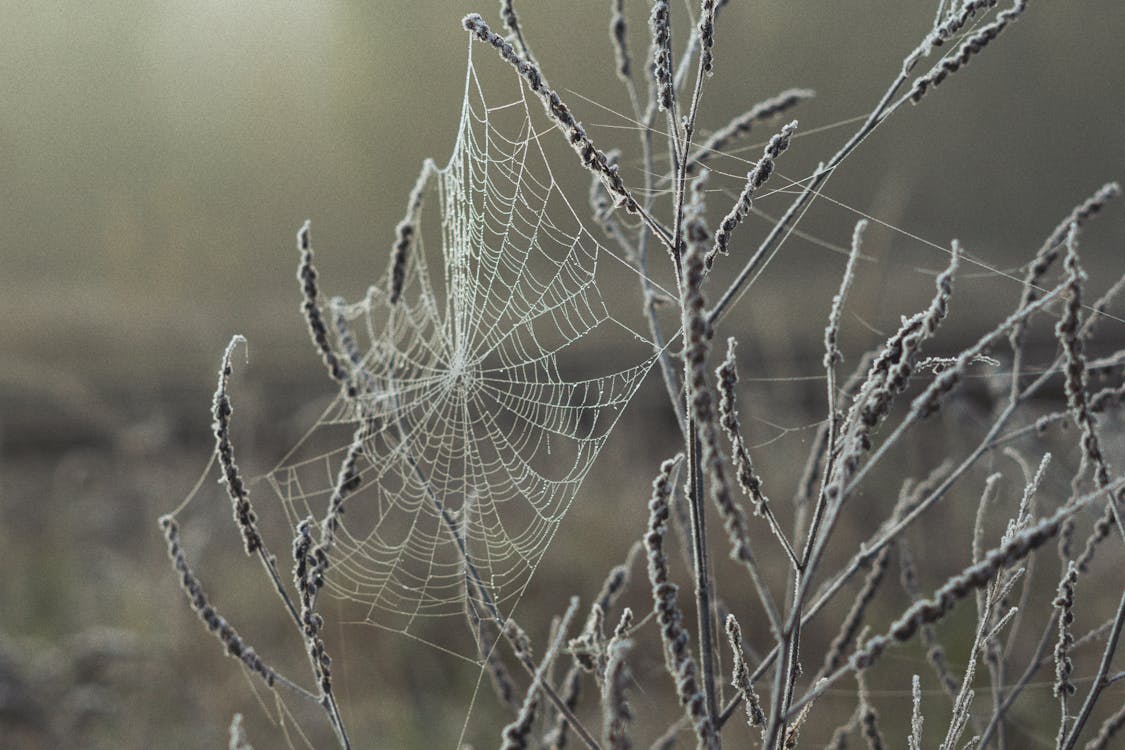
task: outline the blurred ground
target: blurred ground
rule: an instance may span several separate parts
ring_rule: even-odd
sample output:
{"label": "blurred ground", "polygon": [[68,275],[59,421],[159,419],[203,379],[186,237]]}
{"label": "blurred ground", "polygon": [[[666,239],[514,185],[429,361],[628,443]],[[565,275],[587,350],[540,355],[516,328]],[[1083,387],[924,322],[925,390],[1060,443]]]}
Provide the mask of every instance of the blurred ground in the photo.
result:
{"label": "blurred ground", "polygon": [[[0,8],[0,225],[0,567],[0,721],[14,747],[189,747],[222,744],[232,711],[246,712],[252,738],[271,735],[245,681],[190,615],[166,562],[154,519],[176,505],[195,483],[210,450],[208,407],[219,355],[232,332],[248,336],[251,356],[234,387],[241,464],[254,476],[273,465],[332,394],[309,347],[297,309],[293,232],[311,217],[325,290],[354,299],[381,270],[421,160],[448,155],[460,105],[466,44],[460,16],[477,10],[496,23],[494,3],[420,2],[394,6],[110,2]],[[878,260],[862,266],[843,343],[857,354],[917,307],[946,257],[919,237],[945,247],[954,236],[994,271],[966,268],[944,344],[950,347],[1015,303],[1020,287],[1009,275],[1068,210],[1106,181],[1125,177],[1119,92],[1125,72],[1117,65],[1125,15],[1113,0],[1081,4],[1033,3],[1024,19],[916,109],[906,109],[871,137],[831,182],[801,228],[837,246],[846,245],[856,216],[833,199],[911,233],[873,225],[865,251]],[[807,133],[866,113],[930,21],[933,4],[866,1],[843,4],[736,3],[724,13],[701,123],[715,128],[756,101],[791,86],[813,87],[818,97],[795,113]],[[740,336],[747,380],[744,403],[770,484],[790,492],[809,429],[821,413],[821,381],[766,381],[817,374],[824,313],[844,260],[814,242],[794,236],[719,334]],[[661,389],[653,376],[624,419],[537,578],[524,611],[539,635],[570,592],[589,594],[643,526],[640,507],[658,461],[673,451]],[[409,642],[370,629],[338,626],[346,706],[353,707],[361,747],[454,746],[477,672]],[[607,2],[523,3],[522,23],[552,84],[623,112],[627,104],[611,68]],[[207,500],[184,533],[211,592],[261,651],[301,656],[254,568],[238,553],[227,510],[209,478]],[[1125,221],[1118,205],[1084,234],[1085,261],[1098,294],[1120,274]],[[600,144],[625,148],[625,181],[640,183],[633,134],[620,116],[570,94],[572,106]],[[780,168],[789,177],[805,175],[852,131],[838,125],[797,140]],[[504,720],[485,685],[473,711],[474,729]],[[643,3],[629,3],[635,61],[644,57]],[[1106,349],[1121,346],[1125,325],[1110,319],[1100,331]],[[511,75],[480,48],[477,67],[491,76]],[[587,180],[576,169],[565,176],[583,206]],[[934,466],[937,443],[918,446],[922,466]],[[747,167],[732,160],[721,167],[737,175]],[[754,220],[746,236],[761,237],[762,221]],[[781,213],[780,196],[762,210]]]}

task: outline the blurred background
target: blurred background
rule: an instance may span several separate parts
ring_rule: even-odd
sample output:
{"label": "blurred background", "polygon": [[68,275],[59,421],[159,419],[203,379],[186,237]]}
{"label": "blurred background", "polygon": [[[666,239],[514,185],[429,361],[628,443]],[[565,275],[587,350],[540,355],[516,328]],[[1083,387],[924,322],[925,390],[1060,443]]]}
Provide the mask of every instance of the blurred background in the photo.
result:
{"label": "blurred background", "polygon": [[[234,332],[249,338],[249,365],[239,362],[233,391],[240,465],[255,477],[272,467],[333,396],[298,314],[294,233],[311,218],[325,293],[355,299],[384,271],[395,229],[423,158],[446,161],[461,108],[467,44],[459,19],[474,10],[499,29],[496,3],[489,2],[339,3],[97,2],[0,5],[0,525],[0,746],[191,747],[222,744],[232,712],[245,712],[251,740],[269,748],[282,738],[243,677],[189,612],[167,563],[155,519],[184,499],[205,467],[211,446],[209,407],[219,355]],[[965,266],[941,354],[1002,317],[1019,297],[1019,270],[1062,216],[1108,180],[1125,177],[1119,41],[1125,37],[1125,13],[1114,0],[1081,3],[1036,3],[997,42],[916,107],[906,107],[867,140],[834,176],[800,228],[718,333],[740,337],[748,427],[769,485],[788,495],[824,403],[818,373],[823,323],[858,211],[874,217],[843,338],[850,363],[927,300],[951,239],[959,238],[980,265]],[[826,3],[772,1],[730,4],[717,29],[716,76],[707,82],[699,123],[705,132],[787,87],[812,87],[817,97],[793,112],[802,133],[778,167],[785,178],[803,177],[845,141],[930,25],[934,3],[881,0]],[[483,747],[507,718],[485,685],[468,711],[478,670],[415,642],[370,628],[338,625],[332,632],[346,707],[360,747],[454,747],[463,729]],[[643,507],[658,461],[675,451],[663,390],[654,372],[626,414],[531,586],[524,623],[539,638],[571,592],[588,599],[645,524]],[[547,76],[603,148],[621,147],[625,182],[642,184],[637,143],[608,39],[609,2],[517,3],[525,33]],[[255,566],[241,555],[225,501],[209,475],[184,536],[212,597],[258,649],[303,675],[300,648]],[[1083,233],[1084,261],[1097,295],[1120,275],[1125,216],[1115,205]],[[711,215],[724,214],[747,166],[717,159]],[[647,53],[646,3],[626,1],[635,69]],[[575,163],[558,160],[555,173],[583,208],[588,181]],[[291,705],[315,747],[330,741],[315,711]],[[490,50],[474,55],[481,78],[513,78]],[[1106,351],[1125,341],[1125,324],[1107,319],[1099,332]],[[737,145],[754,159],[773,123]],[[1046,325],[1032,346],[1042,360],[1054,351]],[[752,217],[743,234],[744,250],[768,225]],[[758,206],[775,217],[786,205],[781,194]],[[712,291],[738,266],[734,260],[718,269]],[[934,579],[960,563],[935,561]],[[268,517],[270,499],[263,486],[255,496]],[[674,2],[680,31],[687,11]]]}

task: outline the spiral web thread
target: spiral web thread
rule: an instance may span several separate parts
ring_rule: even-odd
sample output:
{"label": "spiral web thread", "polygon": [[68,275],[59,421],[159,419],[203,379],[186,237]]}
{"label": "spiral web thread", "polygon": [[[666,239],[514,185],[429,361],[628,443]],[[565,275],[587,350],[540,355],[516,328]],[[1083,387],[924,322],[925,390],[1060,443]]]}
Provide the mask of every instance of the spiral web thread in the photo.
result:
{"label": "spiral web thread", "polygon": [[[355,434],[361,483],[348,498],[334,544],[326,589],[366,608],[365,622],[407,633],[424,619],[462,614],[467,590],[476,598],[488,598],[505,617],[517,603],[608,436],[655,359],[651,342],[611,315],[595,281],[600,257],[613,258],[584,227],[556,182],[539,139],[558,139],[556,132],[536,132],[527,93],[501,106],[489,107],[470,57],[461,120],[453,155],[444,169],[429,163],[423,212],[438,211],[425,225],[440,223],[441,270],[433,277],[426,263],[425,232],[419,232],[410,254],[401,299],[392,304],[390,272],[357,303],[331,302],[329,316],[347,324],[336,332],[342,360],[352,362],[357,396],[340,395],[302,442],[267,476],[293,525],[309,515],[323,518]],[[634,348],[633,366],[603,374],[611,366],[596,362],[597,376],[589,377],[590,357],[575,348],[584,339],[610,333],[632,344],[615,348],[614,359]]]}

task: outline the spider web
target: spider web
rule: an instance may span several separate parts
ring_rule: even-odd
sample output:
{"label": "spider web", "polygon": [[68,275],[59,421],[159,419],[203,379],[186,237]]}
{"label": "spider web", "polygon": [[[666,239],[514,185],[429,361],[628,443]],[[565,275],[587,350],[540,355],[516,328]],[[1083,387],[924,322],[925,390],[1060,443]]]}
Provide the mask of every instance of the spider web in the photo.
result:
{"label": "spider web", "polygon": [[[526,92],[496,107],[488,103],[470,57],[460,124],[452,157],[442,169],[427,161],[420,230],[411,249],[400,299],[392,303],[390,270],[358,303],[332,302],[341,358],[352,365],[356,395],[341,393],[302,442],[267,476],[292,524],[326,513],[342,463],[354,456],[361,481],[349,499],[336,536],[325,590],[365,607],[364,621],[404,633],[426,619],[462,614],[467,590],[506,617],[518,601],[611,431],[655,360],[653,344],[611,313],[599,289],[599,258],[612,257],[584,227],[554,178],[541,140],[562,141],[547,124],[537,133]],[[612,363],[592,361],[587,342],[615,340]],[[442,264],[434,274],[426,264],[426,234],[437,235]],[[635,364],[618,371],[622,359]]]}

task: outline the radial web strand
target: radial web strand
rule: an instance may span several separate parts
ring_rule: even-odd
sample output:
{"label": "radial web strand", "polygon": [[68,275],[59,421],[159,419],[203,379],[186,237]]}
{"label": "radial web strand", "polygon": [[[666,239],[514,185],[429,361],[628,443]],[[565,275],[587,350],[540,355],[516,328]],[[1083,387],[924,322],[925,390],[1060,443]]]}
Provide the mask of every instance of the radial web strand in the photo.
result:
{"label": "radial web strand", "polygon": [[[500,106],[490,106],[470,60],[461,119],[452,159],[441,169],[428,162],[422,209],[399,300],[391,302],[391,271],[356,304],[334,300],[324,314],[337,322],[338,356],[352,367],[353,397],[342,392],[302,443],[267,476],[293,525],[309,515],[322,519],[328,509],[338,474],[357,434],[359,487],[348,497],[332,552],[326,590],[365,608],[365,621],[412,634],[428,618],[462,614],[467,589],[505,616],[520,598],[608,436],[655,359],[653,344],[611,311],[599,288],[600,257],[620,276],[623,269],[582,225],[557,183],[548,162],[547,146],[563,140],[546,126],[523,92]],[[433,274],[427,264],[427,241],[440,247],[441,267]]]}

